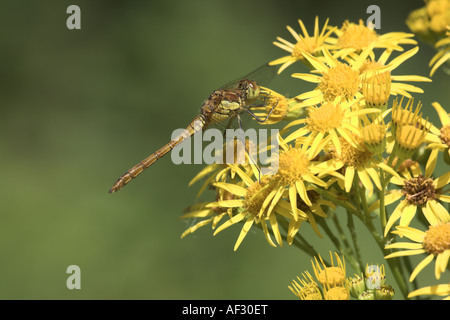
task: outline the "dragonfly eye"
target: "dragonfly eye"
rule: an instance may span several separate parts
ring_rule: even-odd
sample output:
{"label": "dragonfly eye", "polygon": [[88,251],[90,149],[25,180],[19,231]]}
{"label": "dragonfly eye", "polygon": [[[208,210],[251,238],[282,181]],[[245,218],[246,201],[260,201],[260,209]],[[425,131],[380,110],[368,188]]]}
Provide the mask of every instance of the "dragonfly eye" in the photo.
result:
{"label": "dragonfly eye", "polygon": [[251,99],[256,98],[259,96],[260,92],[260,88],[254,81],[248,83],[247,92],[247,97]]}

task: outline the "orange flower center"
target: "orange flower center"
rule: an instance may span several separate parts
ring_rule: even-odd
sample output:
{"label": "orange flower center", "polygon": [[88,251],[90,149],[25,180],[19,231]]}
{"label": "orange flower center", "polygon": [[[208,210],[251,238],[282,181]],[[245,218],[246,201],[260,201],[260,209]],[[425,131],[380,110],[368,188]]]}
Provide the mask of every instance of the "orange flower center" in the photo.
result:
{"label": "orange flower center", "polygon": [[330,101],[334,100],[337,97],[341,96],[348,100],[352,99],[358,91],[359,83],[359,72],[352,69],[349,65],[339,62],[338,61],[336,66],[329,69],[327,73],[323,75],[319,84],[319,88],[323,94],[325,100]]}
{"label": "orange flower center", "polygon": [[450,250],[450,222],[436,225],[434,226],[430,226],[428,230],[426,231],[425,236],[423,242],[423,247],[427,253],[437,255],[447,250]]}
{"label": "orange flower center", "polygon": [[360,51],[367,47],[371,43],[377,39],[378,35],[374,30],[369,28],[365,26],[363,21],[359,19],[359,24],[351,23],[349,21],[345,21],[341,29],[342,33],[339,37],[338,41],[338,45],[342,48],[353,48]]}

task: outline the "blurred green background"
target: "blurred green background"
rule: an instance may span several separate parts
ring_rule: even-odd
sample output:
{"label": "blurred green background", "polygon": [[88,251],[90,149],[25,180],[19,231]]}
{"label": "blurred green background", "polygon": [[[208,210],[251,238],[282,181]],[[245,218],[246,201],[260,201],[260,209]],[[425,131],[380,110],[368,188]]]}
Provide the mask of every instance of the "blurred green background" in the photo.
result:
{"label": "blurred green background", "polygon": [[[314,16],[319,15],[321,26],[328,16],[331,24],[340,26],[344,20],[367,20],[366,8],[373,3],[381,7],[381,32],[408,31],[404,21],[410,11],[424,5],[422,1],[279,1],[78,1],[29,1],[3,0],[0,4],[0,206],[0,299],[295,299],[286,286],[304,270],[311,270],[310,258],[294,247],[272,248],[266,242],[261,232],[252,230],[237,252],[232,252],[239,230],[238,226],[213,237],[209,226],[182,240],[179,235],[190,225],[178,219],[184,208],[195,202],[196,187],[187,188],[187,184],[202,166],[198,165],[173,165],[168,156],[122,190],[112,195],[107,192],[114,181],[124,172],[168,141],[173,129],[185,127],[197,113],[203,101],[214,89],[286,53],[272,44],[277,36],[293,41],[285,26],[299,30],[297,19],[301,18],[309,30],[313,29]],[[449,107],[449,77],[440,69],[433,78],[433,84],[419,84],[426,91],[418,99],[423,100],[425,113],[437,119],[429,103],[439,100],[444,107]],[[396,70],[396,74],[429,75],[428,63],[435,51],[422,43],[420,52]],[[309,84],[288,77],[293,72],[306,70],[296,65],[274,82],[273,89],[292,96],[311,89]],[[361,241],[366,262],[382,263],[382,257],[369,237],[363,236]],[[81,30],[68,30],[66,9],[71,3],[81,7]],[[73,264],[81,267],[81,290],[68,290],[66,268]],[[306,224],[301,230],[325,257],[332,248],[327,239],[319,239]],[[425,270],[431,275],[433,266]]]}

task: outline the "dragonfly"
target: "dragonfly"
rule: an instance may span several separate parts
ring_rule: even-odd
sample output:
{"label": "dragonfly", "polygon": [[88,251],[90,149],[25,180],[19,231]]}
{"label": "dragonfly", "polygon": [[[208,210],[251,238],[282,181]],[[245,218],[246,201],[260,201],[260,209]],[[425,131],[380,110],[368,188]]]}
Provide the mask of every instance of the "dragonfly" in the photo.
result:
{"label": "dragonfly", "polygon": [[264,119],[257,116],[251,111],[252,107],[260,107],[265,105],[269,93],[262,87],[272,80],[276,73],[276,67],[265,64],[249,74],[227,84],[212,92],[202,105],[199,113],[186,128],[182,133],[120,176],[110,189],[108,193],[113,193],[121,189],[132,180],[169,152],[176,146],[196,133],[206,129],[212,125],[218,123],[227,123],[226,129],[237,119],[240,128],[242,129],[242,124],[240,114],[246,112],[258,122],[263,124],[269,118],[276,105],[275,103],[269,111]]}

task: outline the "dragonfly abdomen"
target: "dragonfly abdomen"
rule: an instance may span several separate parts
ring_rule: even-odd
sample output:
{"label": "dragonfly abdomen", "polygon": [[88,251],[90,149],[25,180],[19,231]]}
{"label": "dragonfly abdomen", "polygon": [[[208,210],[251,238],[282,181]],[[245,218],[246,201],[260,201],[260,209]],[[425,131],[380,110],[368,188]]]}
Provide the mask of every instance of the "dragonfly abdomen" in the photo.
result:
{"label": "dragonfly abdomen", "polygon": [[151,155],[134,166],[121,176],[114,184],[109,191],[110,193],[114,193],[122,188],[130,181],[135,178],[146,169],[173,149],[177,145],[194,134],[204,129],[206,121],[205,117],[202,114],[194,119],[184,131],[175,138],[158,150]]}

